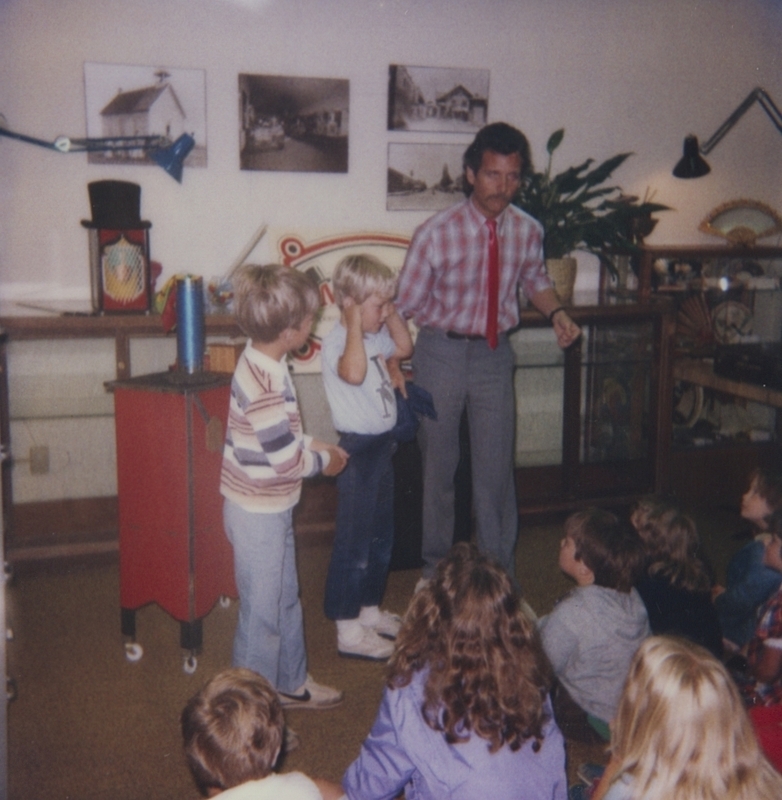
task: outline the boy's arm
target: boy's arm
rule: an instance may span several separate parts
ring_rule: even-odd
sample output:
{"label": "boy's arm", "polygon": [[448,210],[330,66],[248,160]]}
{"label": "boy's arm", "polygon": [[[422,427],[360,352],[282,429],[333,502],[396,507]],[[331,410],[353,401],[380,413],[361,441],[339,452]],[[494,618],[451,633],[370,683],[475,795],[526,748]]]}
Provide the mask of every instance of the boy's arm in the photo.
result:
{"label": "boy's arm", "polygon": [[385,323],[396,348],[393,358],[401,360],[409,358],[413,352],[413,342],[407,325],[392,303],[390,315],[386,318]]}
{"label": "boy's arm", "polygon": [[344,351],[337,364],[337,373],[340,378],[351,385],[361,385],[365,379],[368,365],[366,353],[363,342],[363,335],[361,317],[361,307],[350,298],[344,300],[343,317],[347,332],[345,347]]}

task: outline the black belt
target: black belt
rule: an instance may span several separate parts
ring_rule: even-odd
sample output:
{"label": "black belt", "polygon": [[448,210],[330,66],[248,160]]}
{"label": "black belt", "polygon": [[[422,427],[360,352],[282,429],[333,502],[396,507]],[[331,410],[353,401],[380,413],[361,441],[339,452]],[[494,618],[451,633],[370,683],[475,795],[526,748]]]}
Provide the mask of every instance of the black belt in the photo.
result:
{"label": "black belt", "polygon": [[453,340],[460,340],[477,341],[484,340],[487,338],[483,335],[471,334],[465,334],[452,331],[446,331],[446,337]]}

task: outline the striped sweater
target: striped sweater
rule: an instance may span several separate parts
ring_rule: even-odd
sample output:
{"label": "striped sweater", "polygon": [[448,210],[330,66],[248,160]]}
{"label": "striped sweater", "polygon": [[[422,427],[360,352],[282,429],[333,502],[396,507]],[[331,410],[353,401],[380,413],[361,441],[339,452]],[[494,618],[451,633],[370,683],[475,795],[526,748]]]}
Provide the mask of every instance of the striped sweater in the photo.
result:
{"label": "striped sweater", "polygon": [[221,494],[249,512],[278,513],[294,507],[300,498],[302,478],[318,474],[328,463],[329,453],[311,450],[312,437],[304,435],[295,390],[285,359],[278,362],[255,349],[248,343],[237,364],[233,379],[221,478]]}

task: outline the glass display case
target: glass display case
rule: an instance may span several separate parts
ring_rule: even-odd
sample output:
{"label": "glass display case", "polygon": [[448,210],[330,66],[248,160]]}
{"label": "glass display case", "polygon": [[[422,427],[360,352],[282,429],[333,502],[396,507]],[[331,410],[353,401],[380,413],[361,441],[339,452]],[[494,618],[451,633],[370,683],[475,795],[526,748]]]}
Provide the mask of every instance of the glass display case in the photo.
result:
{"label": "glass display case", "polygon": [[[687,500],[736,504],[752,468],[777,458],[782,400],[782,247],[719,245],[703,246],[644,247],[639,256],[625,257],[638,281],[637,297],[643,302],[668,297],[675,308],[675,330],[672,345],[672,490]],[[623,295],[621,287],[613,288],[603,277],[607,295]]]}
{"label": "glass display case", "polygon": [[516,469],[521,513],[582,506],[588,502],[625,503],[646,492],[665,491],[670,440],[671,393],[669,356],[674,320],[670,301],[641,304],[626,299],[577,297],[568,311],[583,330],[582,340],[564,352],[558,348],[552,330],[536,311],[524,311],[521,328],[511,337],[516,355],[515,383],[517,402]]}

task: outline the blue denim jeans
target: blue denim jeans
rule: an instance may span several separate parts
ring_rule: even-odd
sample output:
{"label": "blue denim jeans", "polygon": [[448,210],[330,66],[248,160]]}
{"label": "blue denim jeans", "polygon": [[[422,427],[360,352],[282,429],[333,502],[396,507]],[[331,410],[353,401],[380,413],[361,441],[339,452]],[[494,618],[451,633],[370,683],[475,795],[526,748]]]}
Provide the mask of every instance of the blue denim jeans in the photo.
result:
{"label": "blue denim jeans", "polygon": [[358,617],[361,607],[379,605],[384,593],[393,544],[394,528],[394,479],[392,457],[397,445],[391,434],[370,435],[347,433],[341,435],[339,443],[350,455],[347,465],[337,478],[338,500],[335,538],[327,577],[324,604],[325,615],[331,620],[354,619]]}
{"label": "blue denim jeans", "polygon": [[265,514],[246,511],[232,501],[224,500],[224,522],[226,533],[234,549],[235,576],[240,602],[238,622],[233,645],[233,666],[248,668],[264,676],[278,691],[293,693],[306,682],[307,665],[302,612],[300,601],[292,521],[292,509],[285,512]]}
{"label": "blue denim jeans", "polygon": [[729,563],[727,571],[726,590],[714,600],[724,637],[741,647],[748,643],[755,631],[758,608],[782,585],[782,574],[764,565],[763,560],[765,545],[760,541],[753,541],[745,546],[735,554]]}

